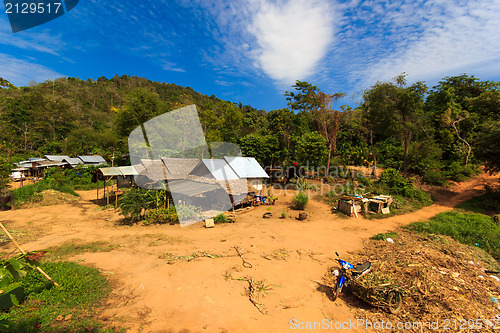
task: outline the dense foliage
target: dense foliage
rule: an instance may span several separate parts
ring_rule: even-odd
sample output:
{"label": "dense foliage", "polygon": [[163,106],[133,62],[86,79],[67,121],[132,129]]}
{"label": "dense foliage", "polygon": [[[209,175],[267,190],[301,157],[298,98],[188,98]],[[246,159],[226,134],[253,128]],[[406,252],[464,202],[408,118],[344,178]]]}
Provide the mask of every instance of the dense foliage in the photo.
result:
{"label": "dense foliage", "polygon": [[460,180],[474,174],[479,164],[485,162],[491,170],[499,169],[500,133],[500,96],[499,83],[479,80],[473,76],[463,75],[445,78],[434,87],[428,88],[422,81],[407,85],[405,76],[401,75],[389,82],[378,82],[365,91],[359,107],[340,106],[340,111],[335,109],[340,93],[326,94],[310,83],[297,81],[293,91],[284,93],[290,109],[280,109],[267,112],[198,93],[190,88],[125,75],[84,81],[76,78],[63,78],[18,88],[6,83],[0,89],[0,180],[5,179],[12,162],[44,154],[63,154],[76,155],[99,153],[109,160],[114,157],[115,164],[127,164],[127,138],[130,131],[143,122],[158,115],[185,105],[196,104],[207,142],[231,142],[239,145],[246,156],[255,156],[262,165],[279,166],[297,162],[312,168],[323,165],[376,165],[401,171],[403,175],[416,174],[428,183],[443,184],[449,179]]}

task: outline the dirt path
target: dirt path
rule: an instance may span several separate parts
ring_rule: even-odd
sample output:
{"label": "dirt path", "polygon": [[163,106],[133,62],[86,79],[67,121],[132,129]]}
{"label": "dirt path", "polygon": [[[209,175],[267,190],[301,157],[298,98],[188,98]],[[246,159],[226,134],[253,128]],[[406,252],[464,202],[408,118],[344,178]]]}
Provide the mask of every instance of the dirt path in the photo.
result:
{"label": "dirt path", "polygon": [[[302,222],[295,220],[298,212],[288,211],[286,220],[278,218],[290,203],[291,196],[280,197],[276,206],[271,206],[272,219],[261,219],[270,206],[262,206],[238,216],[237,224],[218,225],[213,229],[205,229],[201,223],[183,228],[167,225],[145,227],[120,225],[121,217],[112,210],[103,210],[93,203],[95,191],[80,192],[81,199],[71,203],[1,212],[0,219],[5,221],[9,230],[22,231],[16,234],[27,250],[44,249],[77,239],[87,242],[102,241],[120,245],[114,251],[102,253],[87,253],[70,258],[97,267],[110,278],[114,286],[102,318],[119,326],[129,328],[129,332],[288,332],[301,323],[331,320],[333,324],[355,320],[350,310],[341,300],[333,303],[327,297],[320,278],[332,264],[335,250],[345,254],[362,248],[364,239],[378,233],[390,231],[398,226],[426,219],[438,213],[452,209],[454,205],[478,194],[485,184],[496,185],[499,178],[483,174],[476,179],[452,186],[449,190],[436,193],[438,203],[412,213],[380,220],[344,218],[332,214],[326,205],[312,200],[306,210],[311,213],[310,219]],[[262,314],[245,293],[249,286],[248,282],[231,278],[251,277],[255,282],[263,281],[264,290],[254,298],[263,305],[268,314]],[[217,258],[201,257],[190,261],[182,260],[170,265],[164,257],[166,253],[176,256],[187,256],[201,250]],[[244,268],[233,246],[241,247],[245,252],[244,258],[252,264],[252,268]],[[3,244],[2,251],[7,252],[14,250],[10,244]]]}

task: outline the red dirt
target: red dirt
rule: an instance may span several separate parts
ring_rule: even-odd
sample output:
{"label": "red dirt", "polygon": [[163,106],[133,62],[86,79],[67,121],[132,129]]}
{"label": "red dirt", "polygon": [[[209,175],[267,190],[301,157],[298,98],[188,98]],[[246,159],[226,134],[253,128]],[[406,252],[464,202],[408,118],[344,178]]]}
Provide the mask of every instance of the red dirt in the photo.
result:
{"label": "red dirt", "polygon": [[[499,177],[483,174],[475,179],[451,186],[449,190],[436,193],[437,203],[410,214],[375,220],[345,218],[332,214],[326,204],[311,200],[306,210],[311,216],[307,221],[297,221],[298,211],[288,210],[286,219],[279,218],[291,201],[292,195],[280,197],[275,206],[261,206],[253,210],[239,215],[236,224],[217,225],[212,229],[207,229],[200,223],[183,228],[169,225],[145,226],[120,226],[122,217],[112,210],[102,210],[94,203],[95,191],[82,191],[77,202],[0,212],[0,220],[6,221],[7,229],[24,231],[19,240],[27,251],[46,249],[76,239],[87,242],[104,241],[120,246],[110,252],[86,253],[69,259],[99,268],[113,283],[113,289],[101,318],[110,325],[129,328],[128,332],[285,332],[291,330],[290,320],[295,319],[299,322],[315,322],[327,319],[340,322],[355,320],[354,314],[342,301],[330,302],[321,286],[321,280],[326,268],[332,265],[335,251],[343,253],[362,249],[363,240],[375,234],[392,230],[399,226],[425,219],[451,209],[457,204],[478,194],[485,184],[496,185]],[[269,314],[263,314],[251,303],[247,294],[248,282],[228,278],[230,273],[233,278],[250,277],[255,281],[265,280],[265,284],[271,287],[267,295],[261,295],[260,300]],[[216,258],[201,257],[190,261],[179,261],[171,265],[159,257],[167,253],[182,256],[192,255],[196,250],[223,256]],[[252,268],[242,268],[242,260],[236,253],[234,246],[243,248],[246,260],[252,264]],[[16,251],[11,244],[4,244],[2,252]],[[269,207],[274,216],[269,219],[261,218]]]}

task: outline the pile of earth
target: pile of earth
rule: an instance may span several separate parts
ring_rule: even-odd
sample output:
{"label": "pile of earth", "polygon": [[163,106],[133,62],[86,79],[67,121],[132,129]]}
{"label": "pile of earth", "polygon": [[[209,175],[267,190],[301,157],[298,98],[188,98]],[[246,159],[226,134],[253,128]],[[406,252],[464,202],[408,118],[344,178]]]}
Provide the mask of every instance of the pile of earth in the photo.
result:
{"label": "pile of earth", "polygon": [[[385,288],[389,284],[403,293],[403,308],[398,314],[392,314],[382,308],[370,306],[348,293],[341,294],[340,299],[348,303],[358,319],[379,325],[383,322],[397,328],[396,323],[403,323],[405,331],[434,331],[448,328],[452,331],[463,330],[493,330],[493,327],[500,328],[500,309],[498,301],[500,297],[500,281],[498,277],[499,263],[481,249],[461,244],[446,236],[419,234],[400,229],[390,241],[371,239],[365,242],[363,250],[341,258],[353,263],[372,262],[372,272],[367,274],[365,283],[383,281]],[[335,282],[329,271],[324,278],[325,284],[333,286]]]}
{"label": "pile of earth", "polygon": [[46,206],[59,204],[68,203],[78,200],[80,198],[71,194],[49,189],[35,194],[33,198],[30,202],[24,204],[23,207],[26,208],[41,206]]}

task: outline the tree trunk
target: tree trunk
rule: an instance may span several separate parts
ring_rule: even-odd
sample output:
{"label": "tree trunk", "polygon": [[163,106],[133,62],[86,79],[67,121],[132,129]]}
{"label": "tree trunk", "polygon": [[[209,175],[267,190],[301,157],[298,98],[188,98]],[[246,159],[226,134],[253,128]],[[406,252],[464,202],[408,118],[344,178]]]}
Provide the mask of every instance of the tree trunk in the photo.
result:
{"label": "tree trunk", "polygon": [[328,152],[327,163],[325,173],[325,177],[326,179],[329,175],[330,166],[330,162],[332,150],[332,143],[331,141],[328,147]]}
{"label": "tree trunk", "polygon": [[456,132],[457,136],[460,140],[466,144],[467,148],[467,153],[465,159],[465,166],[469,165],[468,164],[468,162],[471,152],[471,145],[464,139],[460,136],[458,128],[458,125],[461,120],[456,120],[458,121],[451,122],[452,126]]}

